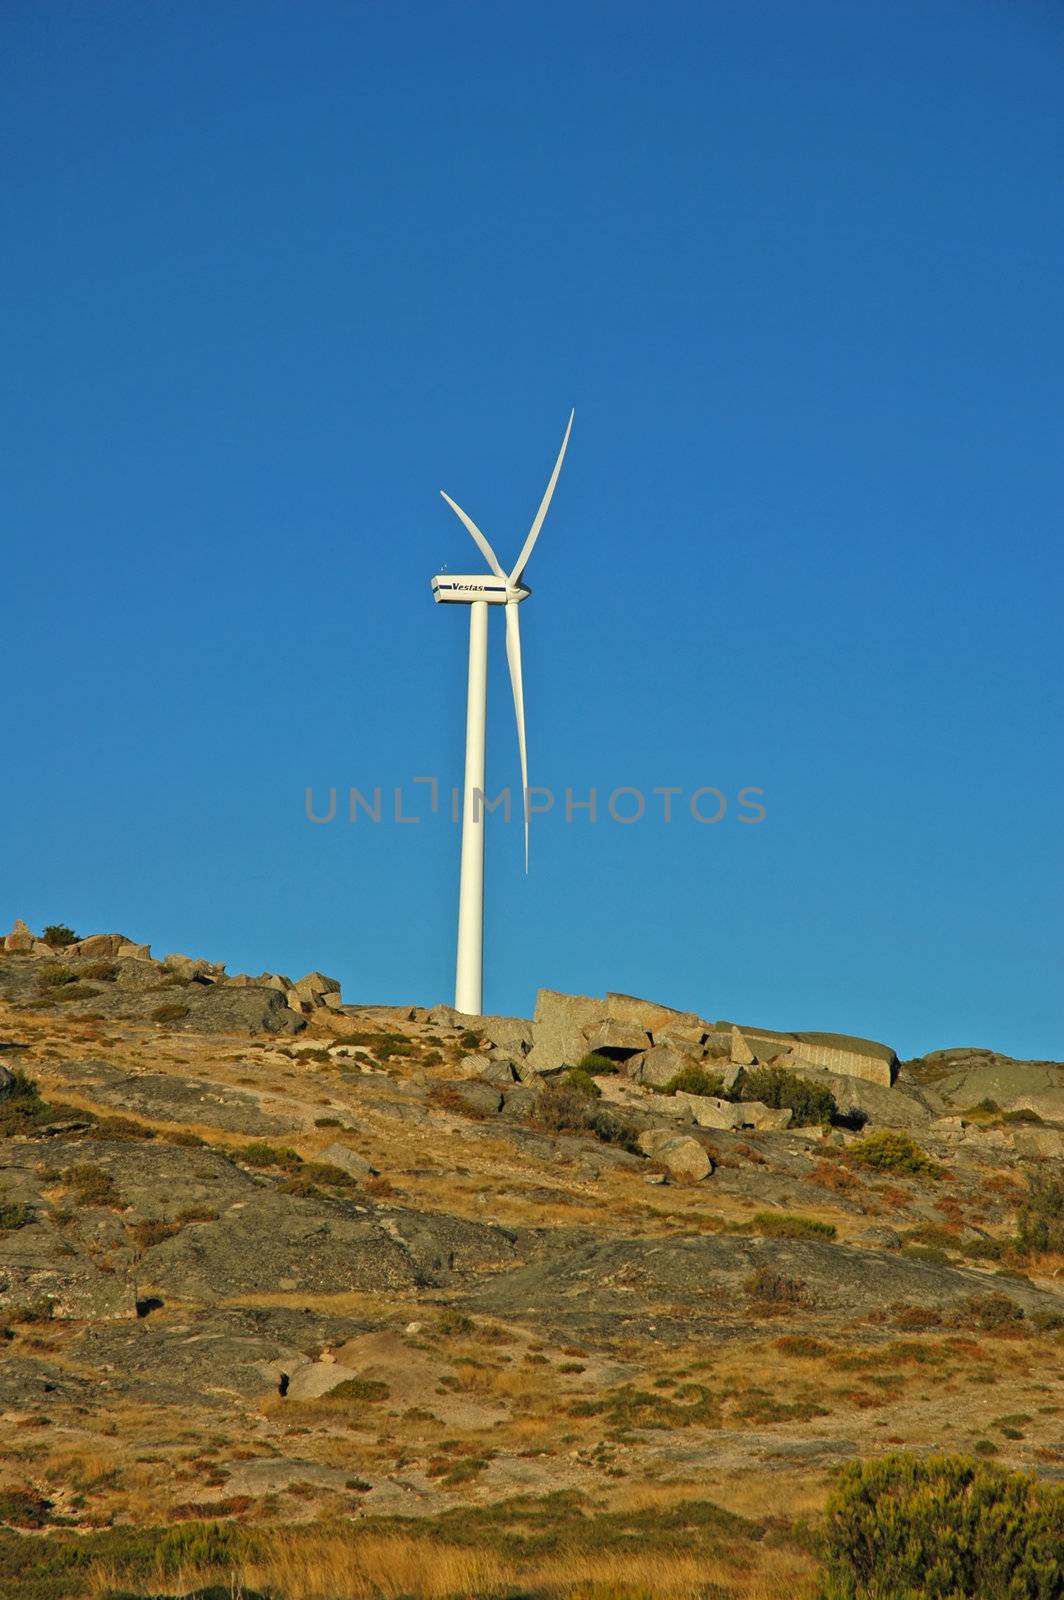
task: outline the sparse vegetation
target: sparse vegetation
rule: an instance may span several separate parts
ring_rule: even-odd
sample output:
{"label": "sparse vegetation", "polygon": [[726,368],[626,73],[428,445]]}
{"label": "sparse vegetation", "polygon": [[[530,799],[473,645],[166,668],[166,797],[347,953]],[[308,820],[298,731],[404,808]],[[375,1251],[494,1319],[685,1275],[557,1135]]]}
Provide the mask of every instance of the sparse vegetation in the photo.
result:
{"label": "sparse vegetation", "polygon": [[65,1170],[62,1175],[62,1180],[69,1189],[78,1205],[89,1207],[121,1208],[124,1204],[111,1173],[94,1164],[86,1163],[76,1165]]}
{"label": "sparse vegetation", "polygon": [[763,1315],[774,1315],[809,1305],[803,1280],[786,1275],[771,1267],[765,1266],[759,1268],[747,1278],[744,1286],[754,1311]]}
{"label": "sparse vegetation", "polygon": [[756,1212],[748,1226],[750,1231],[768,1237],[794,1239],[834,1240],[838,1231],[833,1224],[805,1216],[771,1212]]}
{"label": "sparse vegetation", "polygon": [[186,1005],[174,1002],[165,1004],[158,1007],[151,1013],[152,1020],[158,1023],[167,1024],[183,1020],[190,1015],[190,1008]]}

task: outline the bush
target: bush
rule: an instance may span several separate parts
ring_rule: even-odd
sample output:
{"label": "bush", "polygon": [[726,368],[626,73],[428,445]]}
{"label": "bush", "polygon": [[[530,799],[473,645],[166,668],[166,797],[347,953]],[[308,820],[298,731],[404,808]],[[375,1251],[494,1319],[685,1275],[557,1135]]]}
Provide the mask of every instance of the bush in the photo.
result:
{"label": "bush", "polygon": [[596,1109],[588,1113],[587,1122],[588,1129],[600,1142],[617,1145],[632,1154],[641,1154],[638,1142],[638,1130],[633,1126],[609,1111]]}
{"label": "bush", "polygon": [[1051,1251],[1064,1251],[1064,1178],[1035,1172],[1028,1180],[1028,1192],[1018,1217],[1017,1246],[1026,1253],[1039,1253]]}
{"label": "bush", "polygon": [[39,1528],[45,1526],[49,1520],[52,1504],[33,1490],[9,1487],[0,1491],[0,1522],[19,1528]]}
{"label": "bush", "polygon": [[569,1070],[567,1077],[568,1084],[581,1095],[587,1099],[597,1099],[601,1097],[601,1090],[594,1080],[590,1071],[578,1066]]}
{"label": "bush", "polygon": [[1064,1488],[968,1458],[939,1456],[922,1460],[903,1453],[845,1465],[826,1508],[819,1541],[826,1570],[819,1592],[822,1600],[1007,1600],[1055,1600],[1064,1585],[1060,1530],[1064,1519]]}
{"label": "bush", "polygon": [[16,1069],[12,1074],[12,1082],[6,1095],[0,1102],[0,1135],[8,1136],[28,1133],[36,1126],[51,1120],[55,1112],[49,1104],[41,1099],[36,1083]]}
{"label": "bush", "polygon": [[138,1250],[144,1251],[174,1236],[181,1231],[181,1223],[174,1221],[170,1222],[160,1219],[148,1218],[130,1225],[127,1229],[131,1241]]}
{"label": "bush", "polygon": [[359,1378],[353,1378],[344,1381],[326,1392],[325,1399],[330,1400],[352,1400],[373,1403],[383,1402],[391,1396],[388,1384],[379,1381]]}
{"label": "bush", "polygon": [[678,1092],[713,1097],[726,1097],[722,1075],[716,1073],[708,1072],[699,1065],[692,1063],[683,1068],[666,1083],[662,1092],[670,1096]]}
{"label": "bush", "polygon": [[255,1141],[234,1152],[237,1158],[247,1165],[257,1168],[278,1168],[292,1173],[303,1166],[302,1158],[293,1150],[287,1147],[275,1147],[264,1141]]}
{"label": "bush", "polygon": [[47,925],[43,931],[43,941],[52,948],[59,949],[67,947],[79,941],[79,936],[68,926],[63,924]]}
{"label": "bush", "polygon": [[110,1173],[93,1164],[80,1164],[65,1170],[62,1175],[63,1183],[73,1190],[76,1201],[81,1205],[120,1208],[125,1205]]}
{"label": "bush", "polygon": [[0,1201],[0,1231],[12,1231],[20,1229],[32,1220],[32,1214],[29,1205],[24,1202]]}
{"label": "bush", "polygon": [[553,1132],[574,1131],[588,1131],[588,1097],[566,1081],[554,1080],[545,1087],[539,1097],[535,1112],[536,1121],[546,1129]]}
{"label": "bush", "polygon": [[769,1267],[760,1267],[748,1278],[744,1286],[749,1297],[762,1312],[772,1314],[806,1305],[807,1301],[804,1280],[789,1277]]}
{"label": "bush", "polygon": [[773,1066],[742,1070],[730,1097],[737,1100],[759,1101],[770,1107],[791,1110],[795,1125],[830,1124],[839,1112],[834,1096],[828,1088],[809,1081],[784,1068]]}
{"label": "bush", "polygon": [[584,1055],[576,1064],[577,1070],[594,1075],[616,1075],[618,1071],[618,1066],[616,1061],[597,1051],[593,1051]]}
{"label": "bush", "polygon": [[78,974],[70,969],[56,964],[48,963],[39,969],[37,975],[38,991],[60,987],[78,982]]}
{"label": "bush", "polygon": [[969,1297],[959,1306],[954,1319],[960,1326],[973,1326],[985,1331],[996,1331],[1011,1329],[1024,1320],[1024,1310],[1003,1293],[993,1292],[986,1295]]}
{"label": "bush", "polygon": [[939,1171],[920,1146],[908,1135],[900,1131],[884,1129],[873,1133],[849,1147],[844,1155],[850,1160],[877,1170],[917,1175],[934,1176]]}
{"label": "bush", "polygon": [[834,1240],[838,1232],[834,1225],[801,1215],[758,1212],[751,1218],[750,1231],[767,1237],[797,1239],[823,1239]]}

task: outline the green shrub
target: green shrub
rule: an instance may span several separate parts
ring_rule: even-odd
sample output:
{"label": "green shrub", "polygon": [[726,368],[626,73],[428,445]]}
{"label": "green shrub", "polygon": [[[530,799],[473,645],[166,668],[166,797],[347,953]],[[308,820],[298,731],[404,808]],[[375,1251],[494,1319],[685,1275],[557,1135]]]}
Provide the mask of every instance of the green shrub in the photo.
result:
{"label": "green shrub", "polygon": [[669,1096],[679,1092],[712,1097],[725,1097],[723,1077],[719,1073],[709,1072],[694,1062],[683,1068],[666,1083],[662,1091]]}
{"label": "green shrub", "polygon": [[27,1225],[32,1219],[32,1214],[30,1206],[24,1202],[0,1201],[0,1231],[15,1231]]}
{"label": "green shrub", "polygon": [[63,924],[47,925],[43,931],[43,941],[52,948],[57,949],[64,948],[78,942],[79,936],[68,926]]}
{"label": "green shrub", "polygon": [[1018,1218],[1017,1245],[1023,1252],[1036,1254],[1051,1251],[1064,1251],[1064,1177],[1036,1172],[1028,1178],[1028,1192]]}
{"label": "green shrub", "polygon": [[832,1092],[822,1085],[811,1082],[782,1067],[769,1066],[742,1070],[729,1097],[736,1100],[759,1101],[770,1107],[792,1110],[794,1125],[828,1125],[840,1112]]}
{"label": "green shrub", "polygon": [[849,1147],[845,1154],[847,1159],[880,1171],[917,1175],[933,1176],[939,1170],[922,1149],[908,1134],[895,1130],[883,1129],[869,1135]]}
{"label": "green shrub", "polygon": [[78,979],[78,974],[66,967],[51,963],[47,963],[39,968],[37,974],[37,985],[39,991],[76,983]]}
{"label": "green shrub", "polygon": [[576,1069],[592,1075],[615,1075],[618,1071],[617,1061],[597,1051],[591,1051],[583,1056],[576,1064]]}
{"label": "green shrub", "polygon": [[600,1141],[607,1144],[616,1145],[632,1154],[641,1154],[638,1142],[638,1130],[611,1111],[595,1109],[589,1112],[587,1119],[587,1129]]}
{"label": "green shrub", "polygon": [[42,1100],[36,1083],[19,1070],[12,1072],[12,1082],[7,1093],[0,1102],[0,1135],[7,1136],[28,1133],[36,1126],[52,1119],[54,1114],[53,1109],[48,1103]]}
{"label": "green shrub", "polygon": [[784,1213],[758,1212],[751,1218],[750,1231],[767,1237],[797,1239],[823,1239],[834,1240],[838,1231],[834,1225],[809,1217]]}
{"label": "green shrub", "polygon": [[360,1378],[353,1378],[344,1381],[326,1392],[325,1399],[330,1400],[348,1400],[377,1403],[387,1400],[391,1395],[387,1384],[379,1381]]}
{"label": "green shrub", "polygon": [[960,1456],[920,1459],[902,1453],[844,1466],[826,1508],[819,1541],[826,1570],[819,1592],[823,1600],[970,1600],[1057,1600],[1064,1587],[1061,1532],[1064,1525],[1064,1487]]}
{"label": "green shrub", "polygon": [[80,1002],[97,996],[101,991],[95,986],[78,982],[61,988],[49,994],[50,1002],[55,1004]]}
{"label": "green shrub", "polygon": [[279,1168],[286,1171],[294,1172],[303,1166],[302,1158],[290,1148],[273,1146],[264,1141],[255,1141],[245,1146],[235,1153],[238,1159],[247,1165],[258,1168]]}
{"label": "green shrub", "polygon": [[602,1092],[589,1071],[579,1066],[570,1069],[566,1076],[569,1085],[587,1099],[599,1099]]}

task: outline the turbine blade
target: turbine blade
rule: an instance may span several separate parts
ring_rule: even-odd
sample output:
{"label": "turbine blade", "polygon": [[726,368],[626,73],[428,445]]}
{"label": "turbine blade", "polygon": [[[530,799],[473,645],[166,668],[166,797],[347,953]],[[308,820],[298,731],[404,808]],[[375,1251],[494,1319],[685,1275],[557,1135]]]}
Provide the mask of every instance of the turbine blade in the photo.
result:
{"label": "turbine blade", "polygon": [[479,528],[465,512],[451,497],[441,490],[441,496],[453,510],[471,535],[494,574],[499,577],[505,579],[505,574],[490,544]]}
{"label": "turbine blade", "polygon": [[575,413],[574,409],[570,415],[559,453],[542,500],[524,545],[509,578],[510,583],[517,581],[524,571],[548,511],[565,455]]}
{"label": "turbine blade", "polygon": [[528,872],[529,826],[527,757],[525,731],[521,646],[518,603],[510,601],[505,605],[506,627],[506,650],[513,694],[520,756],[522,787],[521,793],[524,828],[525,871]]}

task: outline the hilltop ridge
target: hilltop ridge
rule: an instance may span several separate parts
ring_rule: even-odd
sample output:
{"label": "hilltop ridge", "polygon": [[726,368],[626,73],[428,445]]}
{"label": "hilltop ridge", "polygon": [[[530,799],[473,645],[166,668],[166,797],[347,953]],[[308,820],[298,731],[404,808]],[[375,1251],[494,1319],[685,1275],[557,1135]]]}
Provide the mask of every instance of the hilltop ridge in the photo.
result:
{"label": "hilltop ridge", "polygon": [[207,1516],[237,1528],[304,1527],[309,1541],[323,1518],[397,1529],[495,1507],[554,1505],[571,1541],[594,1520],[697,1501],[717,1507],[722,1594],[787,1593],[813,1559],[774,1519],[819,1505],[839,1464],[893,1448],[982,1450],[1045,1477],[1064,1476],[1060,1381],[1064,1237],[1052,1197],[1064,1149],[1064,1067],[964,1048],[901,1063],[887,1044],[710,1021],[630,996],[581,997],[540,990],[533,1018],[462,1017],[447,1007],[349,1005],[326,975],[252,977],[109,934],[48,942],[18,924],[0,951],[0,1191],[0,1512],[80,1529]]}

